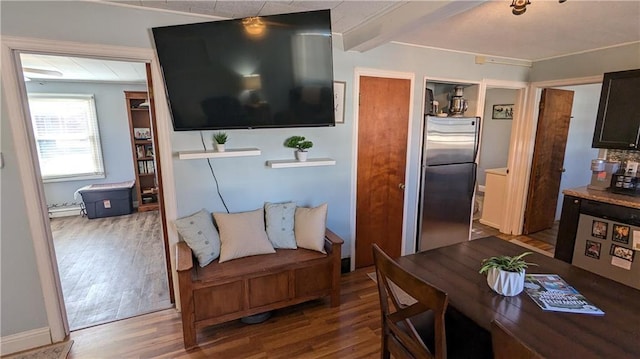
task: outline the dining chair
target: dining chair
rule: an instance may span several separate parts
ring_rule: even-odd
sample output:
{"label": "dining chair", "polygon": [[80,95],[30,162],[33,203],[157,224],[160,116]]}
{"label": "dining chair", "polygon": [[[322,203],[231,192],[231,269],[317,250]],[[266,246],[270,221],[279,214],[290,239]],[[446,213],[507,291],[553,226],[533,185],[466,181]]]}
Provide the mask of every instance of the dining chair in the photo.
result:
{"label": "dining chair", "polygon": [[[382,345],[381,358],[388,359],[392,355],[396,358],[447,358],[445,323],[445,313],[448,302],[447,294],[403,269],[374,243],[373,248],[374,263],[376,270],[382,320]],[[412,305],[404,304],[399,297],[399,289],[405,292],[416,300]],[[420,335],[415,323],[420,323],[421,328],[427,326],[428,335]]]}
{"label": "dining chair", "polygon": [[495,359],[542,359],[543,357],[532,349],[527,346],[517,338],[497,320],[493,320],[491,324],[491,332],[494,356]]}

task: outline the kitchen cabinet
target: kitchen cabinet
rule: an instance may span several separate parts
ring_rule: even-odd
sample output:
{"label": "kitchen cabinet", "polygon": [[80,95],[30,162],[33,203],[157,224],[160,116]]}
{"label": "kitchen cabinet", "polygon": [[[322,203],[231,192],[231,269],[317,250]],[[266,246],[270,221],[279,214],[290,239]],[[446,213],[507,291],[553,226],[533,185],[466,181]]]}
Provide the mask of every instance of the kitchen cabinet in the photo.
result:
{"label": "kitchen cabinet", "polygon": [[609,73],[604,74],[603,82],[592,146],[594,148],[600,148],[630,150],[640,150],[640,103],[637,99],[640,94],[640,69],[634,70]]}
{"label": "kitchen cabinet", "polygon": [[130,129],[130,137],[132,149],[136,184],[134,192],[137,200],[139,212],[157,210],[159,207],[159,195],[156,166],[156,151],[154,143],[149,104],[147,92],[133,91],[125,91],[125,96]]}
{"label": "kitchen cabinet", "polygon": [[482,209],[482,216],[479,221],[483,224],[490,226],[497,229],[501,228],[505,202],[505,196],[506,182],[507,168],[496,168],[485,170],[486,176],[484,199]]}

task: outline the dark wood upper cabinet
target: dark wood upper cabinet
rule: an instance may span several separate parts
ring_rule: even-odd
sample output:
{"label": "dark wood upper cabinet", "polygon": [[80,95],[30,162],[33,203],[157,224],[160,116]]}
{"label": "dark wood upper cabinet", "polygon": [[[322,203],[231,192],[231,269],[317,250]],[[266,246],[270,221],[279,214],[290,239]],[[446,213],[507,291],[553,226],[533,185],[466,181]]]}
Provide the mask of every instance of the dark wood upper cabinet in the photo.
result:
{"label": "dark wood upper cabinet", "polygon": [[640,150],[640,69],[617,72],[605,73],[601,93],[592,146],[594,148]]}

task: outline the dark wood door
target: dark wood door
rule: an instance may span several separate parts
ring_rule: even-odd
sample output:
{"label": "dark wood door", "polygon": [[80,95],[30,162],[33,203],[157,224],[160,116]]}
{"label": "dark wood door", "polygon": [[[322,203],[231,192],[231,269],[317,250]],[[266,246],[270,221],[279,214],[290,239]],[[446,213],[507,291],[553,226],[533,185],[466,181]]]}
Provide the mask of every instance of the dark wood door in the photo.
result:
{"label": "dark wood door", "polygon": [[380,78],[363,76],[360,80],[359,118],[358,131],[356,225],[356,268],[373,265],[372,244],[375,243],[392,257],[400,256],[402,239],[405,176],[411,80],[405,79]]}
{"label": "dark wood door", "polygon": [[533,158],[530,177],[523,232],[526,234],[533,233],[552,227],[555,217],[556,208],[563,170],[565,151],[574,93],[573,91],[553,89],[544,89],[541,98]]}

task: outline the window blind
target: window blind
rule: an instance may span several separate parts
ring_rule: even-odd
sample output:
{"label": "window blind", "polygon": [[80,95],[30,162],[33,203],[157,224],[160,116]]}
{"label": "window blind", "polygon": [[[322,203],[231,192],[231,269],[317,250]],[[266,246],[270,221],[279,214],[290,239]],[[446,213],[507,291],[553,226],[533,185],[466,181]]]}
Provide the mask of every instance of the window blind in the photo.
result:
{"label": "window blind", "polygon": [[29,104],[35,140],[40,164],[41,174],[44,181],[76,180],[83,178],[104,177],[104,168],[99,136],[99,132],[94,99],[94,95],[54,94],[29,94]]}

